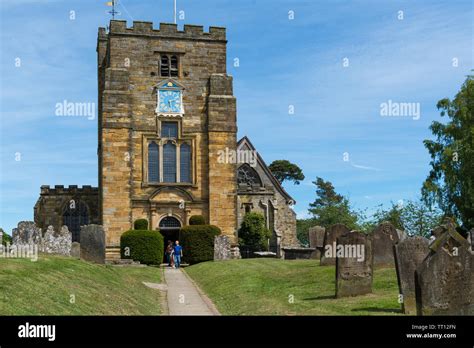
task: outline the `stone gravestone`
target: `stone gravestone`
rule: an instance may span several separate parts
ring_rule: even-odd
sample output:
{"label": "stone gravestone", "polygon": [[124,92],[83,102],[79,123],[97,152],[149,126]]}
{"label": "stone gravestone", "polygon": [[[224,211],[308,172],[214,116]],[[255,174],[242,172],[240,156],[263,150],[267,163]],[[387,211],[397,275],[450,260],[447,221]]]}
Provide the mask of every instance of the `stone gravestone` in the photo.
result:
{"label": "stone gravestone", "polygon": [[40,248],[41,251],[50,254],[55,254],[69,256],[70,254],[72,242],[72,233],[69,231],[67,226],[62,226],[62,227],[59,233],[55,233],[53,226],[49,226],[43,237],[42,244]]}
{"label": "stone gravestone", "polygon": [[341,235],[337,240],[336,275],[336,298],[344,297],[362,295],[372,292],[373,273],[373,254],[371,237],[359,232],[354,231],[350,233]]}
{"label": "stone gravestone", "polygon": [[71,246],[71,250],[70,253],[71,257],[79,259],[80,257],[80,243],[76,242],[73,242]]}
{"label": "stone gravestone", "polygon": [[387,222],[383,222],[377,226],[373,232],[373,236],[374,264],[376,266],[394,266],[395,264],[393,250],[394,245],[399,242],[398,234],[396,229],[391,223]]}
{"label": "stone gravestone", "polygon": [[405,314],[412,315],[416,315],[417,313],[415,281],[415,272],[429,253],[429,240],[423,237],[418,236],[405,239],[394,246],[394,250],[396,269],[399,288],[400,298],[399,302],[402,302],[402,309]]}
{"label": "stone gravestone", "polygon": [[214,238],[214,260],[226,260],[231,259],[231,245],[229,237],[225,235],[219,235]]}
{"label": "stone gravestone", "polygon": [[102,226],[100,225],[91,224],[89,225],[81,226],[80,237],[80,257],[84,260],[102,264],[105,263],[105,234]]}
{"label": "stone gravestone", "polygon": [[321,257],[321,251],[323,250],[324,242],[325,228],[320,226],[316,226],[309,228],[308,233],[310,248],[314,248],[316,250],[312,253],[311,258],[314,259],[320,259]]}
{"label": "stone gravestone", "polygon": [[36,226],[34,222],[30,221],[22,221],[18,223],[17,228],[14,228],[12,234],[12,244],[18,245],[22,244],[35,245],[40,245],[42,242],[42,234],[41,229]]}
{"label": "stone gravestone", "polygon": [[334,265],[336,264],[336,258],[332,250],[336,248],[337,239],[343,235],[348,234],[350,231],[345,225],[341,224],[336,224],[331,226],[327,229],[325,233],[323,250],[321,252],[321,259],[320,264],[321,266]]}
{"label": "stone gravestone", "polygon": [[469,251],[469,242],[457,232],[453,223],[448,222],[442,225],[444,231],[438,237],[430,246],[430,253],[417,270],[417,303],[419,315],[474,315],[474,254]]}

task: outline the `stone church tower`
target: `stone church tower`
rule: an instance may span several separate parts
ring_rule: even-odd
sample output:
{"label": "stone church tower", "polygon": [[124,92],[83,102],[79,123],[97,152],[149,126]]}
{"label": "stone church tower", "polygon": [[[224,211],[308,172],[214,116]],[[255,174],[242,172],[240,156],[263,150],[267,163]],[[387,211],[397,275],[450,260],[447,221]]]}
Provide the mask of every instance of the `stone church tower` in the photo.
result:
{"label": "stone church tower", "polygon": [[236,242],[237,216],[237,190],[236,165],[219,161],[217,151],[237,149],[236,100],[233,94],[232,78],[226,74],[226,33],[224,28],[210,27],[209,32],[204,32],[202,26],[185,25],[183,31],[179,31],[176,24],[161,24],[158,31],[148,22],[133,22],[132,28],[127,28],[125,21],[112,20],[108,34],[104,28],[99,28],[97,48],[98,58],[99,123],[98,127],[99,193],[99,223],[103,225],[106,232],[107,258],[119,257],[120,235],[131,227],[136,219],[145,218],[151,223],[150,228],[165,232],[187,224],[191,215],[202,215],[210,223],[218,226]]}

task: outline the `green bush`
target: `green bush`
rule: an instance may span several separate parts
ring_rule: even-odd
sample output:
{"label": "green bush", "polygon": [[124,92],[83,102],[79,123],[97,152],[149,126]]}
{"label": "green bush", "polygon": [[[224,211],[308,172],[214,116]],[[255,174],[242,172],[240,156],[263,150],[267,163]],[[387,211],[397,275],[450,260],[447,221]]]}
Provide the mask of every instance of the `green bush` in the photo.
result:
{"label": "green bush", "polygon": [[9,235],[5,233],[3,233],[2,243],[5,247],[7,244],[7,243],[12,244],[12,237]]}
{"label": "green bush", "polygon": [[122,234],[120,241],[121,251],[121,258],[126,259],[133,259],[134,261],[138,261],[143,264],[147,264],[158,265],[162,263],[164,250],[164,242],[163,237],[159,231],[141,230],[130,230]]}
{"label": "green bush", "polygon": [[137,219],[134,223],[134,229],[137,230],[148,230],[148,220],[146,219]]}
{"label": "green bush", "polygon": [[189,225],[206,225],[204,217],[201,215],[194,215],[192,216],[191,216],[189,221]]}
{"label": "green bush", "polygon": [[268,250],[268,240],[271,236],[271,232],[266,228],[264,216],[262,214],[254,212],[250,212],[245,215],[240,228],[238,232],[239,236],[239,243],[240,245],[249,247],[255,250]]}
{"label": "green bush", "polygon": [[209,225],[190,225],[181,228],[180,233],[180,243],[183,248],[183,260],[190,264],[195,264],[201,262],[212,260],[214,259],[214,237],[220,235],[221,231],[217,226]]}

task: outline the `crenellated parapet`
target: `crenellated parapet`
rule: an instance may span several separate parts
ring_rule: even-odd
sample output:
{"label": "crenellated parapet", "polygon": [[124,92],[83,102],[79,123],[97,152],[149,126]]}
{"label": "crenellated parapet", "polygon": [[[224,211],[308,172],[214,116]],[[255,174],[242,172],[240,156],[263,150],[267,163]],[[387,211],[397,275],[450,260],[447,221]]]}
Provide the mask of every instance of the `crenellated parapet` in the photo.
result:
{"label": "crenellated parapet", "polygon": [[98,188],[90,185],[83,185],[81,188],[76,185],[69,185],[69,187],[62,185],[55,185],[53,188],[48,185],[42,185],[40,194],[43,196],[46,195],[75,195],[94,194],[98,194]]}
{"label": "crenellated parapet", "polygon": [[[177,24],[165,23],[160,23],[159,29],[153,29],[153,22],[134,21],[132,27],[127,27],[127,22],[123,20],[110,20],[109,35],[132,35],[160,37],[179,39],[206,40],[226,41],[226,28],[209,26],[209,31],[205,32],[203,26],[193,25],[184,25],[184,30],[178,30]],[[99,28],[98,38],[101,40],[106,39],[107,34],[105,28]]]}

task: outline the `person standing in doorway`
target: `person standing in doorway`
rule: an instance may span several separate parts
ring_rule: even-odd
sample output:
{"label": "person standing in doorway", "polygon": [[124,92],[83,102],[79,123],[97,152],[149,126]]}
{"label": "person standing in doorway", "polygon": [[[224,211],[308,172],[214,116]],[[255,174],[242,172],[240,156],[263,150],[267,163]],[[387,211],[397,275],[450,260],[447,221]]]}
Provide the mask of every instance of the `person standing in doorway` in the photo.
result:
{"label": "person standing in doorway", "polygon": [[175,242],[174,251],[175,267],[178,268],[180,267],[181,262],[181,258],[183,254],[182,249],[183,248],[179,245],[179,241],[178,240]]}

